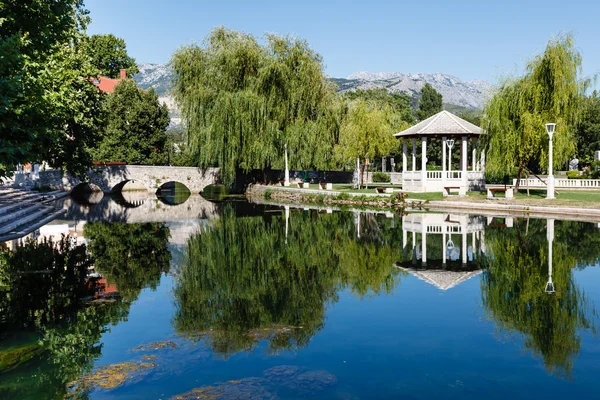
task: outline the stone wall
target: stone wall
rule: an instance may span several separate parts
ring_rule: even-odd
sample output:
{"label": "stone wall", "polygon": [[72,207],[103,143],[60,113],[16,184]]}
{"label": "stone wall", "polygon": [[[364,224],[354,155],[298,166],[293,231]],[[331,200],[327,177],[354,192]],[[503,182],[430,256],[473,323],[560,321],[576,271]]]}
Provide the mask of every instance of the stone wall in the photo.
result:
{"label": "stone wall", "polygon": [[[132,181],[145,187],[149,192],[154,193],[164,184],[168,182],[178,182],[184,184],[193,193],[199,193],[207,186],[218,182],[218,168],[200,169],[193,167],[144,166],[129,165],[117,166],[95,167],[88,172],[87,182],[107,193],[120,191],[125,184]],[[52,189],[70,191],[83,182],[79,179],[68,174],[64,174],[61,170],[49,170],[39,172],[39,186],[48,187]]]}

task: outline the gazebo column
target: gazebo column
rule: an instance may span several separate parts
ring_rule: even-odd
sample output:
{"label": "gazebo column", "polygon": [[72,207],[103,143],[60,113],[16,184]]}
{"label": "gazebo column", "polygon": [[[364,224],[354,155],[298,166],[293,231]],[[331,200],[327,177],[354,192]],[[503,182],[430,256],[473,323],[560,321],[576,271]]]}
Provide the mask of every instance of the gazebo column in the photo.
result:
{"label": "gazebo column", "polygon": [[467,137],[462,135],[461,140],[461,161],[462,181],[462,185],[466,188],[468,188],[467,169],[467,162],[468,158],[467,147]]}
{"label": "gazebo column", "polygon": [[442,137],[442,178],[443,186],[446,186],[446,167],[447,149],[446,151],[447,145],[447,137],[443,136],[445,137]]}
{"label": "gazebo column", "polygon": [[485,152],[482,150],[480,153],[480,171],[485,171]]}
{"label": "gazebo column", "polygon": [[415,172],[416,170],[416,138],[413,138],[412,141],[412,171]]}
{"label": "gazebo column", "polygon": [[422,262],[422,266],[426,266],[427,264],[426,242],[426,236],[427,238],[426,231],[426,227],[424,224],[422,227],[421,248],[422,256],[421,258]]}
{"label": "gazebo column", "polygon": [[402,186],[404,191],[406,187],[405,181],[406,182],[407,162],[407,148],[406,139],[403,140],[402,165]]}
{"label": "gazebo column", "polygon": [[443,253],[442,262],[444,266],[446,265],[447,261],[447,250],[446,231],[447,227],[444,225],[442,225],[442,238],[443,244],[442,249],[443,247]]}
{"label": "gazebo column", "polygon": [[460,228],[464,228],[463,232],[462,233],[462,243],[461,247],[462,253],[462,264],[465,265],[467,264],[467,239],[466,226],[465,228],[464,226]]}
{"label": "gazebo column", "polygon": [[422,143],[422,156],[421,165],[422,185],[422,189],[423,191],[427,191],[427,186],[426,182],[427,178],[427,173],[426,169],[427,161],[427,138],[423,135],[421,139]]}
{"label": "gazebo column", "polygon": [[472,152],[472,170],[475,171],[476,171],[476,151],[477,139],[473,139],[472,144],[473,145]]}

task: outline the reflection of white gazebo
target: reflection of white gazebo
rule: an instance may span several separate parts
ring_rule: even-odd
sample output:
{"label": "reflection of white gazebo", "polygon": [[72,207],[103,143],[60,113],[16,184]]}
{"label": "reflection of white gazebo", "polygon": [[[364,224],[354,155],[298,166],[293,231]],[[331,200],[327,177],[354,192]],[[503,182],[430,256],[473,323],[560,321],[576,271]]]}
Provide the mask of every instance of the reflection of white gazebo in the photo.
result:
{"label": "reflection of white gazebo", "polygon": [[[449,289],[481,272],[479,264],[475,262],[478,254],[485,253],[485,226],[486,220],[482,217],[475,217],[467,215],[414,213],[403,216],[402,226],[403,232],[403,246],[406,253],[408,249],[408,233],[412,233],[412,259],[396,266],[427,282],[443,290]],[[439,238],[442,242],[440,258],[428,259],[427,244],[428,236],[434,236],[429,240]],[[450,262],[461,260],[460,264],[451,265]],[[420,247],[417,243],[417,234],[420,234]],[[459,239],[454,245],[453,239]],[[416,264],[420,258],[421,265]],[[430,252],[429,256],[436,256]],[[469,235],[471,240],[469,245]]]}
{"label": "reflection of white gazebo", "polygon": [[[459,192],[463,194],[470,189],[479,189],[485,187],[484,170],[485,159],[482,151],[478,161],[477,157],[476,140],[482,133],[481,129],[475,125],[447,111],[441,112],[393,136],[404,139],[403,146],[403,173],[402,178],[403,190],[417,192],[442,192],[449,187],[459,188]],[[442,138],[442,170],[427,171],[427,140]],[[447,157],[447,153],[452,151],[453,143],[460,143],[460,150],[461,160],[459,169],[453,169],[451,157]],[[421,170],[416,170],[416,142],[418,138],[422,143]],[[471,170],[467,170],[468,156],[467,144],[469,138],[473,139]],[[412,140],[412,167],[409,171],[407,147],[408,139]]]}

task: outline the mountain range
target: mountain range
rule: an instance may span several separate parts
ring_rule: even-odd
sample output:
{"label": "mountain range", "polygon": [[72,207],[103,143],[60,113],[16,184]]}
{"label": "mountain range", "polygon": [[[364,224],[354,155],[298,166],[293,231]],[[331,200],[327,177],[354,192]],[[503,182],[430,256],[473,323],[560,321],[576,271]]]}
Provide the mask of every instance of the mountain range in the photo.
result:
{"label": "mountain range", "polygon": [[[464,81],[454,76],[441,73],[412,73],[390,72],[374,73],[363,71],[352,74],[346,78],[337,78],[329,77],[329,79],[337,85],[340,92],[360,89],[365,90],[376,88],[384,88],[393,93],[405,93],[413,99],[413,104],[417,104],[421,88],[428,83],[442,94],[444,103],[455,109],[482,110],[487,97],[495,87],[490,83],[483,80]],[[163,102],[167,104],[171,113],[172,120],[170,129],[177,129],[180,125],[180,114],[170,94],[172,72],[167,64],[161,64],[139,63],[139,73],[134,76],[140,88],[145,89],[153,87]]]}

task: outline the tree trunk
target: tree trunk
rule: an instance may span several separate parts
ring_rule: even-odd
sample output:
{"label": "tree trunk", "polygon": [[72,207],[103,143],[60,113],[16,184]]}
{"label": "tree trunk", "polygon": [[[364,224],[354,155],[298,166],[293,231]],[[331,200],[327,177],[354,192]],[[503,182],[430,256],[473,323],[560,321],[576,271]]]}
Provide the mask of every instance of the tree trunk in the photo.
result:
{"label": "tree trunk", "polygon": [[517,179],[515,187],[515,194],[518,193],[519,188],[520,184],[520,180],[522,175],[523,170],[523,166],[522,163],[519,167],[518,173],[517,175]]}

